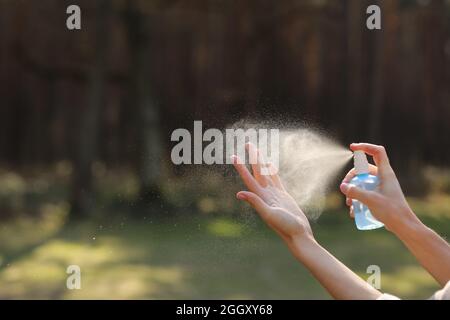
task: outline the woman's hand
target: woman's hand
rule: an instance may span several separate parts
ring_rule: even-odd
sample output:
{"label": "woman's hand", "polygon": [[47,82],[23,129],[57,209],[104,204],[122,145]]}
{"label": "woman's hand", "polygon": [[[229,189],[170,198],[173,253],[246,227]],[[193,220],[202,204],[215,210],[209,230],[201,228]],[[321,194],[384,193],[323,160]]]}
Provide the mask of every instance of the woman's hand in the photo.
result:
{"label": "woman's hand", "polygon": [[350,180],[354,177],[355,173],[353,170],[348,173],[341,185],[341,190],[347,197],[347,205],[351,206],[351,199],[356,199],[367,205],[375,217],[385,224],[386,228],[393,232],[405,245],[429,273],[443,286],[450,280],[450,247],[448,243],[435,232],[423,224],[413,212],[410,208],[404,196],[399,183],[392,168],[391,167],[385,150],[382,146],[378,146],[369,144],[352,144],[351,149],[355,151],[360,150],[370,155],[372,155],[377,166],[370,166],[371,174],[379,176],[380,183],[377,189],[373,191],[368,191],[349,185]]}
{"label": "woman's hand", "polygon": [[360,150],[372,156],[375,162],[376,166],[370,165],[370,174],[378,176],[380,182],[376,190],[372,191],[363,190],[349,184],[351,180],[356,174],[354,169],[350,170],[342,182],[340,189],[347,196],[346,203],[350,208],[350,216],[354,216],[353,212],[352,199],[358,200],[368,206],[375,218],[384,223],[387,229],[395,232],[410,221],[414,220],[415,216],[408,204],[401,189],[400,185],[394,172],[390,165],[388,157],[384,147],[365,143],[353,144],[349,147],[354,151]]}
{"label": "woman's hand", "polygon": [[295,257],[304,265],[335,299],[376,299],[382,294],[365,282],[317,243],[313,237],[310,225],[305,215],[285,189],[273,166],[268,165],[268,175],[261,175],[261,168],[264,164],[255,146],[247,143],[246,148],[249,153],[251,162],[258,162],[252,165],[253,176],[236,155],[232,157],[233,163],[247,187],[251,191],[242,191],[237,193],[237,198],[246,201],[257,211],[264,221],[282,237]]}
{"label": "woman's hand", "polygon": [[[256,147],[252,143],[247,143],[246,148],[252,161],[257,163],[251,164],[253,176],[249,171],[243,162],[236,156],[232,156],[233,164],[249,191],[241,191],[237,193],[237,198],[247,202],[258,212],[262,219],[288,243],[292,243],[305,238],[312,238],[312,231],[307,218],[295,201],[288,193],[285,189],[276,170],[272,164],[265,164]],[[264,166],[268,169],[265,175],[261,173]]]}

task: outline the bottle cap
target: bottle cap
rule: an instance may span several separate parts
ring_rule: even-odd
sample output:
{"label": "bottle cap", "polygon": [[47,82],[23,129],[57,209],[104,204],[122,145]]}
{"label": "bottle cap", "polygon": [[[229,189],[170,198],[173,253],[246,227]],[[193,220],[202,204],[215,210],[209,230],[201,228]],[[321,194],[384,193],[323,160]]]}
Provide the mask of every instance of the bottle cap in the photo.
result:
{"label": "bottle cap", "polygon": [[354,167],[357,175],[358,174],[364,174],[369,173],[369,165],[366,154],[362,151],[355,151],[354,154]]}

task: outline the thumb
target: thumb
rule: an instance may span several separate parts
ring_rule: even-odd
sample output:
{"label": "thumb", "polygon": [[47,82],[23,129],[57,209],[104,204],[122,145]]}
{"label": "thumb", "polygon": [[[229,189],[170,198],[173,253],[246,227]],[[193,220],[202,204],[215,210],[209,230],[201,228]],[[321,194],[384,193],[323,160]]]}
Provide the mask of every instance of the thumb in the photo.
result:
{"label": "thumb", "polygon": [[267,216],[269,207],[259,196],[254,193],[245,191],[242,191],[237,194],[237,198],[244,201],[248,202],[261,216]]}
{"label": "thumb", "polygon": [[375,203],[376,199],[377,201],[378,196],[375,192],[371,191],[364,190],[353,185],[346,183],[342,183],[340,187],[341,191],[349,198],[357,200],[365,204],[365,205],[370,206]]}

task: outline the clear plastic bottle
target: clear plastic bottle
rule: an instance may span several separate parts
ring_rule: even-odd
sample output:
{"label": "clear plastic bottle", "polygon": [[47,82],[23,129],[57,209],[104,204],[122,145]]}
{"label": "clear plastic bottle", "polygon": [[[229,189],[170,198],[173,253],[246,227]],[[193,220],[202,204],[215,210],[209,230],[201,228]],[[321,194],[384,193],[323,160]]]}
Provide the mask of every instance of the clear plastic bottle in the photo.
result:
{"label": "clear plastic bottle", "polygon": [[[375,189],[378,185],[379,181],[377,177],[369,174],[369,166],[368,161],[366,155],[363,151],[354,151],[354,167],[356,172],[356,176],[349,183],[362,189],[371,191]],[[368,207],[362,203],[354,199],[352,202],[355,217],[355,221],[356,225],[359,230],[371,230],[380,228],[385,225],[373,217]]]}

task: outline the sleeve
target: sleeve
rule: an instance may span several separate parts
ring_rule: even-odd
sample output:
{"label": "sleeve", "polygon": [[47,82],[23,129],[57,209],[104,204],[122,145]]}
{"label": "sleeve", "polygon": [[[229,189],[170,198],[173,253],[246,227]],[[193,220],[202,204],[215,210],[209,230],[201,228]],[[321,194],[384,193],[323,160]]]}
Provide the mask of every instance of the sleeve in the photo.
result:
{"label": "sleeve", "polygon": [[[450,300],[450,281],[449,281],[442,290],[437,291],[433,296],[428,299],[430,300]],[[376,300],[400,300],[398,297],[385,293],[384,293]]]}
{"label": "sleeve", "polygon": [[386,293],[384,293],[378,298],[376,299],[379,300],[399,300],[401,299],[397,297]]}
{"label": "sleeve", "polygon": [[437,292],[431,297],[430,296],[430,300],[450,300],[450,281],[449,281],[442,290],[441,290]]}

